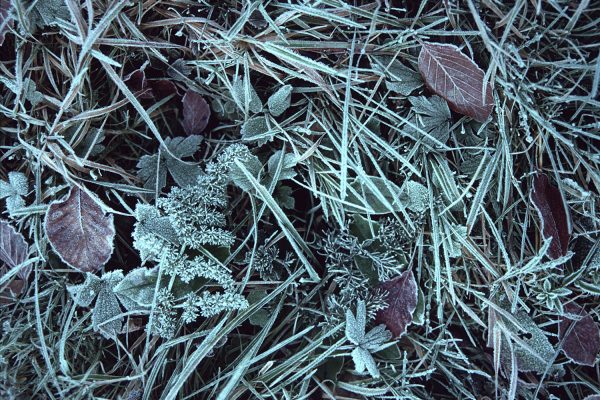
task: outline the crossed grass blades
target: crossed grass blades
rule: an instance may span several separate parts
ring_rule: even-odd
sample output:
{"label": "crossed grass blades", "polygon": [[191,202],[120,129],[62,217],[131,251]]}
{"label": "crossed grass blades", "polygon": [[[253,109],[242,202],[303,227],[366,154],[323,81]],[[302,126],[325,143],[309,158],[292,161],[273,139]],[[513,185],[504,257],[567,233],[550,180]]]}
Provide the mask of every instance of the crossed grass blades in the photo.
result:
{"label": "crossed grass blades", "polygon": [[598,4],[587,1],[322,1],[126,2],[120,1],[0,0],[0,198],[2,210],[0,246],[0,397],[12,399],[247,399],[354,398],[471,399],[591,399],[598,396],[600,257],[597,240],[600,43]]}

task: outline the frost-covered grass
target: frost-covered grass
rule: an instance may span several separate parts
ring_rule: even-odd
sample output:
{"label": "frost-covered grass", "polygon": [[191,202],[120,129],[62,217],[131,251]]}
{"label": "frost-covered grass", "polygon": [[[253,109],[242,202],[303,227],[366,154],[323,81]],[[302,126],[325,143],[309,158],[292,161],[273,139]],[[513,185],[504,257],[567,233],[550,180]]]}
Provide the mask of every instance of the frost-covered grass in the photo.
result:
{"label": "frost-covered grass", "polygon": [[[14,399],[485,399],[580,399],[599,394],[600,257],[598,212],[600,115],[600,6],[594,1],[251,1],[247,0],[152,2],[45,0],[0,0],[4,42],[0,49],[0,207],[2,223],[0,289],[0,398]],[[112,257],[100,270],[83,273],[69,266],[44,225],[50,203],[62,200],[72,187],[84,188],[101,206],[97,227],[111,214],[115,229]],[[424,82],[417,62],[424,43],[453,44],[482,70],[492,89],[492,117],[481,123],[461,114]],[[6,248],[18,231],[29,245],[24,261],[11,266]]]}

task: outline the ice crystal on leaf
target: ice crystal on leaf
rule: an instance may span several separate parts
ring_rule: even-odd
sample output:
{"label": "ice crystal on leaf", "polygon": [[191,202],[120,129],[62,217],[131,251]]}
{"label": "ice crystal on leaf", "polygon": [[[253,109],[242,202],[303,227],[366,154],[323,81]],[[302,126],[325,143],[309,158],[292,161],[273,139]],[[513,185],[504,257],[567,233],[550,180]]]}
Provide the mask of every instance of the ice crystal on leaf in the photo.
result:
{"label": "ice crystal on leaf", "polygon": [[355,316],[350,309],[346,310],[346,327],[345,331],[346,337],[355,347],[351,353],[355,366],[357,372],[362,373],[366,370],[374,378],[379,378],[380,374],[375,361],[371,353],[377,352],[383,348],[385,343],[391,339],[391,333],[385,329],[384,325],[376,326],[367,333],[365,333],[367,320],[367,315],[365,302],[359,299]]}

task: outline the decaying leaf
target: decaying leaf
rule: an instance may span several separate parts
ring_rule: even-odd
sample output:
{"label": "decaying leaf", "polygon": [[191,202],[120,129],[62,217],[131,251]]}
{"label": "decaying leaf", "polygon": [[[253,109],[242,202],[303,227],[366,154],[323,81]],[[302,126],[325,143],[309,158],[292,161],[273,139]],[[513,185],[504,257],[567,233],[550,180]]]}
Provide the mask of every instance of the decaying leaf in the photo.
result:
{"label": "decaying leaf", "polygon": [[183,106],[183,116],[182,125],[185,131],[189,135],[197,135],[203,132],[207,125],[208,124],[211,112],[208,104],[204,98],[198,93],[192,90],[188,90],[185,94],[182,100]]}
{"label": "decaying leaf", "polygon": [[539,173],[533,178],[533,187],[530,195],[532,203],[534,204],[542,223],[542,234],[545,239],[553,238],[548,251],[548,256],[553,259],[556,259],[567,254],[568,245],[571,233],[569,229],[568,218],[568,209],[566,209],[564,203],[560,190],[550,183],[548,178],[545,174]]}
{"label": "decaying leaf", "polygon": [[427,86],[434,92],[445,99],[453,111],[472,117],[477,121],[484,122],[489,116],[493,107],[492,88],[488,81],[484,88],[484,71],[454,45],[433,43],[423,43],[418,62],[419,70]]}
{"label": "decaying leaf", "polygon": [[413,319],[413,314],[416,308],[418,297],[416,281],[412,270],[404,272],[399,276],[389,281],[380,284],[380,288],[388,292],[387,301],[388,307],[378,312],[377,317],[377,321],[384,323],[393,334],[395,338],[403,335]]}
{"label": "decaying leaf", "polygon": [[[573,318],[566,316],[561,317],[559,328],[559,339],[564,339],[562,350],[569,359],[576,363],[584,365],[593,366],[600,351],[600,330],[597,323],[594,320],[582,307],[574,303],[568,303],[563,307],[566,314],[572,314]],[[569,331],[572,324],[574,325]]]}
{"label": "decaying leaf", "polygon": [[100,269],[108,260],[112,254],[115,231],[112,214],[106,215],[96,199],[77,187],[72,187],[66,198],[51,203],[47,211],[45,219],[45,228],[47,236],[54,250],[61,258],[65,262],[72,267],[84,272],[94,272]]}
{"label": "decaying leaf", "polygon": [[[17,267],[23,263],[27,258],[28,249],[29,247],[23,236],[18,232],[6,221],[0,219],[0,260],[5,264],[8,269],[12,269]],[[18,276],[22,279],[26,281],[31,271],[31,267],[27,267],[19,269]]]}

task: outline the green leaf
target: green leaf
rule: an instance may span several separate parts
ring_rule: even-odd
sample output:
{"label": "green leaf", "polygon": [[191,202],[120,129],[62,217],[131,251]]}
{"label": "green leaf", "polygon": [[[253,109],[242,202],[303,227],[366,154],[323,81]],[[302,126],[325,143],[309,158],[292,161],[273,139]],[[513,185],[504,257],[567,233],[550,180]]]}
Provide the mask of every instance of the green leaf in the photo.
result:
{"label": "green leaf", "polygon": [[403,184],[399,198],[403,205],[410,210],[419,213],[425,211],[429,206],[429,191],[426,187],[419,183],[414,181],[407,181]]}
{"label": "green leaf", "polygon": [[290,179],[297,175],[294,169],[297,163],[297,157],[292,153],[284,153],[283,150],[278,150],[269,158],[268,163],[268,171],[271,177],[275,177],[279,167],[278,181]]}
{"label": "green leaf", "polygon": [[243,78],[238,77],[234,81],[231,94],[238,107],[243,111],[247,109],[253,113],[260,113],[263,109],[263,105],[256,91],[250,82]]}
{"label": "green leaf", "polygon": [[362,214],[366,213],[375,214],[385,214],[394,211],[399,211],[403,207],[399,201],[400,189],[397,185],[387,179],[374,176],[367,176],[365,180],[357,178],[352,181],[349,186],[350,188],[346,201],[359,206],[366,208],[369,212],[363,210],[352,206],[348,206],[348,211]]}
{"label": "green leaf", "polygon": [[269,128],[268,124],[267,119],[264,115],[260,115],[249,119],[245,121],[241,128],[241,132],[242,140],[246,142],[250,142],[255,141],[260,145],[264,144],[269,141],[273,139],[274,133]]}
{"label": "green leaf", "polygon": [[391,91],[399,93],[404,96],[408,96],[416,89],[424,85],[420,73],[407,67],[399,61],[390,56],[377,56],[372,58],[375,60],[372,66],[374,70],[382,74],[386,77],[386,87]]}
{"label": "green leaf", "polygon": [[197,178],[201,172],[200,168],[197,165],[184,162],[180,158],[189,157],[199,150],[203,137],[198,135],[193,135],[186,137],[167,138],[164,142],[168,149],[176,158],[172,156],[166,151],[160,151],[159,154],[149,155],[145,155],[141,157],[137,165],[138,171],[138,175],[144,182],[144,187],[159,192],[165,187],[166,183],[167,169],[177,184],[182,187],[196,183]]}
{"label": "green leaf", "polygon": [[29,184],[26,176],[20,172],[8,172],[8,182],[6,181],[0,180],[0,199],[6,199],[6,208],[9,214],[16,210],[25,206],[25,201],[22,196],[26,196],[29,191]]}
{"label": "green leaf", "polygon": [[128,311],[150,308],[153,302],[158,272],[156,268],[151,269],[140,267],[131,271],[114,287],[113,291]]}
{"label": "green leaf", "polygon": [[290,84],[283,86],[270,96],[267,103],[268,105],[269,111],[272,115],[276,117],[282,114],[290,107],[291,101],[291,95],[293,88]]}
{"label": "green leaf", "polygon": [[[424,135],[419,131],[411,127],[407,126],[407,130],[417,138],[422,138],[422,141],[432,147],[440,147],[440,143],[436,142],[437,139],[442,145],[447,142],[450,132],[450,127],[449,123],[451,116],[447,102],[439,96],[433,96],[429,98],[422,96],[417,97],[409,97],[415,115],[410,121],[423,131],[427,132],[429,136]],[[432,140],[432,136],[436,140]]]}
{"label": "green leaf", "polygon": [[[253,186],[244,173],[234,162],[230,168],[229,175],[234,184],[246,192],[253,192]],[[248,156],[239,159],[244,165],[248,172],[258,181],[260,180],[259,177],[262,166],[259,160],[254,154],[248,153]]]}

